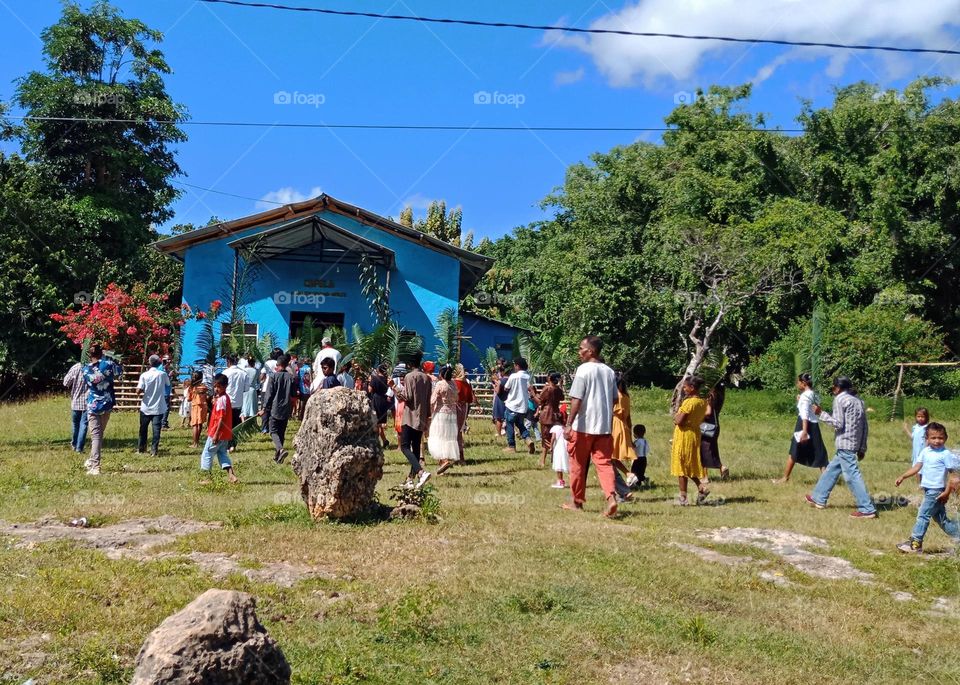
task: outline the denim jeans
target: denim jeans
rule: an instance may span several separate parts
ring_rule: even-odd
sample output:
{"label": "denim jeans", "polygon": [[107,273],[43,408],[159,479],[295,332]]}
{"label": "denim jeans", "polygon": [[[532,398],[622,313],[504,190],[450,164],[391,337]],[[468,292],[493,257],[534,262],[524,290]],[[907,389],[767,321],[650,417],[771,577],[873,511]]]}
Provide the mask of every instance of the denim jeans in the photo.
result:
{"label": "denim jeans", "polygon": [[526,422],[526,414],[516,413],[506,408],[504,417],[505,421],[507,443],[509,447],[516,448],[516,429],[519,429],[521,439],[529,441],[530,437]]}
{"label": "denim jeans", "polygon": [[911,535],[912,539],[922,543],[932,518],[946,534],[954,540],[960,542],[960,522],[955,519],[948,519],[946,512],[945,505],[936,500],[942,494],[943,488],[936,489],[930,488],[924,488],[924,500],[920,504],[915,525]]}
{"label": "denim jeans", "polygon": [[72,433],[71,446],[77,452],[83,452],[88,426],[88,414],[86,410],[72,410]]}
{"label": "denim jeans", "polygon": [[614,467],[615,483],[615,490],[617,495],[624,497],[632,492],[631,490],[623,478],[619,470]]}
{"label": "denim jeans", "polygon": [[836,454],[820,477],[812,492],[812,498],[817,504],[826,505],[831,492],[842,474],[854,498],[858,510],[865,514],[875,513],[876,511],[861,474],[856,453],[849,450],[837,450]]}
{"label": "denim jeans", "polygon": [[211,470],[214,452],[216,453],[219,464],[223,470],[233,466],[228,454],[228,440],[222,440],[218,441],[213,438],[208,437],[202,452],[200,466],[201,470],[207,471]]}
{"label": "denim jeans", "polygon": [[156,454],[158,450],[163,417],[163,414],[151,415],[146,415],[141,410],[140,415],[138,452],[144,452],[146,448],[148,426],[152,426],[152,432],[151,453]]}

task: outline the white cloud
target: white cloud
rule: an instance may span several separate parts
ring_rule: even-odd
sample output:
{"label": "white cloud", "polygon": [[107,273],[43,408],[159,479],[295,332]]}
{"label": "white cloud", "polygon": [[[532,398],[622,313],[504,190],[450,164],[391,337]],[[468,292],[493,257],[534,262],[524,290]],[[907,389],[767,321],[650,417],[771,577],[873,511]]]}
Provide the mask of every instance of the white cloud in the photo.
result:
{"label": "white cloud", "polygon": [[[960,0],[842,0],[650,0],[639,0],[594,21],[590,27],[639,31],[843,43],[876,43],[950,49],[957,39],[949,30],[960,26]],[[706,59],[717,58],[732,63],[752,47],[748,44],[735,44],[710,41],[606,35],[561,35],[557,32],[547,32],[543,42],[560,44],[587,53],[611,85],[623,87],[641,83],[649,87],[664,80],[682,81],[692,78]],[[858,59],[891,75],[900,71],[905,60],[899,55],[882,55],[880,60],[874,60],[864,52],[851,53],[844,59],[831,50],[830,75],[836,77],[852,59]],[[760,80],[770,77],[778,67],[790,60],[826,56],[819,48],[797,48],[775,59],[757,73]],[[953,71],[959,68],[955,58],[947,57],[934,70]],[[934,55],[923,57],[925,69],[938,58]]]}
{"label": "white cloud", "polygon": [[560,71],[555,74],[554,79],[555,84],[559,86],[568,85],[578,82],[585,76],[585,69],[582,67],[572,71]]}
{"label": "white cloud", "polygon": [[400,204],[402,208],[410,207],[414,210],[426,210],[435,199],[427,197],[420,193],[415,193],[407,198]]}
{"label": "white cloud", "polygon": [[322,190],[320,186],[313,186],[306,194],[302,193],[296,188],[288,186],[269,192],[262,196],[255,206],[258,209],[269,209],[277,207],[280,204],[287,204],[299,202],[316,197],[322,194]]}

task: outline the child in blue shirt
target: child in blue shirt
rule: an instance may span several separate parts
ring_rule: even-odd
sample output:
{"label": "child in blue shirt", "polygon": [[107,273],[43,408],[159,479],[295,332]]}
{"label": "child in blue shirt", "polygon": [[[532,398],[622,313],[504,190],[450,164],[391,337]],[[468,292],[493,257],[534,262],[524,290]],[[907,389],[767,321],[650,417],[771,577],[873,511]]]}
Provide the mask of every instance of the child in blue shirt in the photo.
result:
{"label": "child in blue shirt", "polygon": [[905,421],[904,426],[904,431],[912,441],[912,459],[911,464],[915,466],[920,453],[926,446],[926,431],[930,421],[930,417],[928,409],[924,407],[918,407],[915,412],[915,425],[909,429]]}
{"label": "child in blue shirt", "polygon": [[960,459],[945,447],[947,432],[943,425],[935,422],[926,426],[926,446],[917,457],[916,463],[896,480],[897,488],[906,479],[918,473],[922,474],[920,486],[925,496],[919,507],[916,523],[909,540],[896,546],[900,551],[906,553],[922,553],[922,543],[932,518],[948,536],[960,544],[960,521],[947,518],[945,506],[951,493],[957,486],[956,480],[947,481],[947,472],[960,470]]}

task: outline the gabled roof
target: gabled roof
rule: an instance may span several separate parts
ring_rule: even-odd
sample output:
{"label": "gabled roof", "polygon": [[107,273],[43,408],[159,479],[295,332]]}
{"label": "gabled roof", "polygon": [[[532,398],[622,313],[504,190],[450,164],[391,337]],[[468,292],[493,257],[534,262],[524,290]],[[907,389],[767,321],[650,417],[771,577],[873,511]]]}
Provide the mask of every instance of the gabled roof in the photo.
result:
{"label": "gabled roof", "polygon": [[257,227],[271,228],[278,224],[326,211],[340,214],[457,259],[461,264],[459,289],[461,297],[468,293],[493,265],[492,259],[449,244],[435,237],[403,225],[377,214],[334,198],[325,193],[315,198],[287,205],[230,221],[218,223],[157,241],[152,245],[158,250],[182,262],[186,251],[191,246]]}

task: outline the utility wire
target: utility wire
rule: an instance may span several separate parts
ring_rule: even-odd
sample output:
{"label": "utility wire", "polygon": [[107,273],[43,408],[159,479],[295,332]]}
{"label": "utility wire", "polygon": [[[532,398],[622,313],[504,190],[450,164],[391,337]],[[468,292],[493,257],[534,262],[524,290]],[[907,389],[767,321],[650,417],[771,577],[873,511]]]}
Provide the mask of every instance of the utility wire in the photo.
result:
{"label": "utility wire", "polygon": [[[197,126],[256,127],[314,129],[406,130],[439,131],[509,131],[522,132],[526,131],[547,132],[668,132],[682,130],[676,127],[584,126],[493,126],[469,125],[353,124],[316,123],[243,122],[239,121],[157,120],[148,120],[152,124],[170,124],[180,126],[192,125]],[[119,118],[89,117],[7,116],[10,120],[140,124],[149,123],[144,120]],[[804,128],[778,129],[731,127],[713,127],[717,131],[772,133],[804,133]]]}
{"label": "utility wire", "polygon": [[247,200],[280,206],[285,206],[287,203],[242,195],[217,190],[181,181],[173,180],[171,182],[179,185],[201,190],[207,192],[235,198]]}
{"label": "utility wire", "polygon": [[722,36],[632,31],[626,30],[518,23],[388,14],[369,12],[286,5],[260,2],[247,2],[239,0],[199,0],[211,4],[221,4],[245,7],[352,17],[362,17],[383,20],[393,20],[498,28],[507,28],[542,31],[558,31],[570,33],[603,35],[607,34],[637,37],[650,37],[676,39],[805,47],[823,47],[835,49],[950,55],[960,55],[960,50],[890,46],[886,45],[860,44],[730,37]]}

